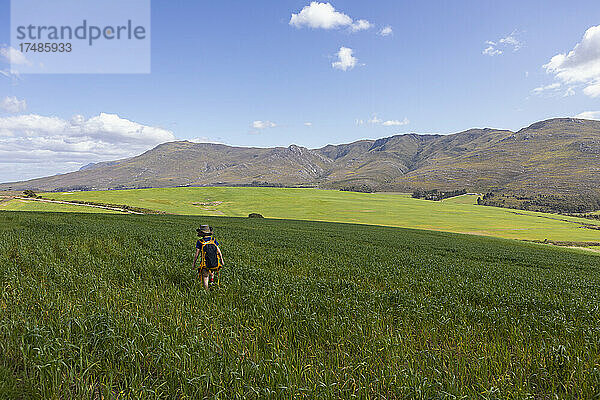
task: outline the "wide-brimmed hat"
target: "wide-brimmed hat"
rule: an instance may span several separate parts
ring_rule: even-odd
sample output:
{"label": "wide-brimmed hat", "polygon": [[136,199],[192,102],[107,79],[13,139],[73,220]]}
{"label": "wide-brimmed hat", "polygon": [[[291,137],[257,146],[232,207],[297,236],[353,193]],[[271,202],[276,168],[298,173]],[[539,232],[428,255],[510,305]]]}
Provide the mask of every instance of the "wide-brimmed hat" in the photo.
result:
{"label": "wide-brimmed hat", "polygon": [[208,225],[201,225],[199,229],[198,227],[196,230],[199,236],[200,235],[209,235],[213,233],[213,229]]}

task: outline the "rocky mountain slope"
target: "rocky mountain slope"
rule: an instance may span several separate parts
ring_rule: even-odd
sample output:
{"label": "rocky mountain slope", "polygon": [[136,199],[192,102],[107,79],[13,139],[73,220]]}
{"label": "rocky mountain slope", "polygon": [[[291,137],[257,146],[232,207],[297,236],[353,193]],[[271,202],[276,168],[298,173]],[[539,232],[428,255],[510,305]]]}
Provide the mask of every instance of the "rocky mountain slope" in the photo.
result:
{"label": "rocky mountain slope", "polygon": [[406,134],[375,140],[363,140],[347,144],[329,145],[319,149],[309,149],[293,145],[286,148],[254,148],[234,147],[217,144],[200,144],[182,141],[162,144],[138,156],[123,160],[89,165],[76,172],[22,182],[0,185],[1,190],[17,190],[30,189],[46,191],[60,190],[221,185],[273,184],[287,186],[311,186],[327,188],[339,188],[356,185],[368,185],[378,190],[403,191],[419,188],[457,189],[464,188],[473,191],[505,189],[518,193],[538,192],[568,194],[595,191],[600,187],[600,121],[567,118],[542,121],[516,132],[490,129],[474,129],[450,135],[428,135]]}

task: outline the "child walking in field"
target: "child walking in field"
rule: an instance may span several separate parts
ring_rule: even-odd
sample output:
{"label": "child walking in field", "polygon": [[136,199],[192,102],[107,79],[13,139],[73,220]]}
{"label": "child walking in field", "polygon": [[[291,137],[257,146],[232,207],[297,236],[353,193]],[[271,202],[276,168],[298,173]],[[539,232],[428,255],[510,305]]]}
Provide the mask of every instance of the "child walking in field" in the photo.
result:
{"label": "child walking in field", "polygon": [[193,265],[194,269],[196,268],[197,261],[200,256],[200,263],[198,267],[198,274],[203,283],[204,289],[208,291],[209,283],[213,283],[215,271],[217,274],[223,265],[223,257],[220,249],[219,244],[213,236],[213,229],[207,225],[203,225],[197,229],[197,233],[200,238],[196,244],[196,252]]}

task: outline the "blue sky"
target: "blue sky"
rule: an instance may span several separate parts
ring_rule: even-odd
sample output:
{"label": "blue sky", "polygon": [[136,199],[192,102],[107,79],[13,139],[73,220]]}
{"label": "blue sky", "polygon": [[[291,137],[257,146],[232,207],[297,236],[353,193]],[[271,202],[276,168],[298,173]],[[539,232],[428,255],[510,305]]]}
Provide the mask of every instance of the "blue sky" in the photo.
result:
{"label": "blue sky", "polygon": [[[69,121],[76,115],[86,120],[111,113],[133,123],[169,132],[173,138],[206,140],[246,146],[286,146],[293,143],[312,148],[364,138],[377,138],[402,133],[452,133],[475,127],[490,127],[516,130],[538,120],[600,111],[600,98],[593,86],[600,78],[600,64],[592,60],[580,68],[571,60],[554,59],[552,66],[547,66],[553,57],[573,51],[588,29],[600,25],[600,1],[459,1],[330,1],[334,13],[310,14],[310,1],[152,1],[151,55],[151,74],[63,74],[0,76],[0,101],[5,100],[0,115],[0,164],[0,181],[17,180],[73,170],[88,162],[135,154],[170,136],[159,134],[130,146],[118,143],[120,152],[95,150],[80,152],[64,147],[53,157],[56,141],[47,149],[36,143],[37,160],[11,155],[24,149],[16,119],[33,115]],[[0,44],[10,44],[9,0],[0,0]],[[580,58],[600,56],[600,36],[592,33]],[[354,58],[334,69],[341,47]],[[101,132],[85,140],[112,144]],[[369,28],[352,32],[359,20],[368,21]],[[0,71],[10,69],[6,59],[0,57]],[[293,13],[302,16],[296,27],[290,23]],[[380,30],[389,26],[393,33],[383,37]],[[313,27],[331,22],[338,21],[339,26]],[[40,137],[51,134],[41,129]]]}

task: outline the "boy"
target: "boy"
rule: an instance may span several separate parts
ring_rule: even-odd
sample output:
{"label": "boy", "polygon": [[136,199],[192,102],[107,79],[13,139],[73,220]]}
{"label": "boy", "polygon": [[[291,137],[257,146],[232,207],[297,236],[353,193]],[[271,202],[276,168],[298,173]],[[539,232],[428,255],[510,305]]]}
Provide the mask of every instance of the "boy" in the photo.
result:
{"label": "boy", "polygon": [[211,284],[214,280],[214,273],[219,271],[220,268],[223,264],[223,257],[218,242],[214,239],[212,228],[207,225],[201,225],[201,227],[196,230],[198,235],[200,238],[196,244],[196,253],[194,259],[193,267],[196,268],[196,263],[200,255],[200,265],[198,268],[198,274],[202,279],[204,287],[208,292],[209,280]]}

